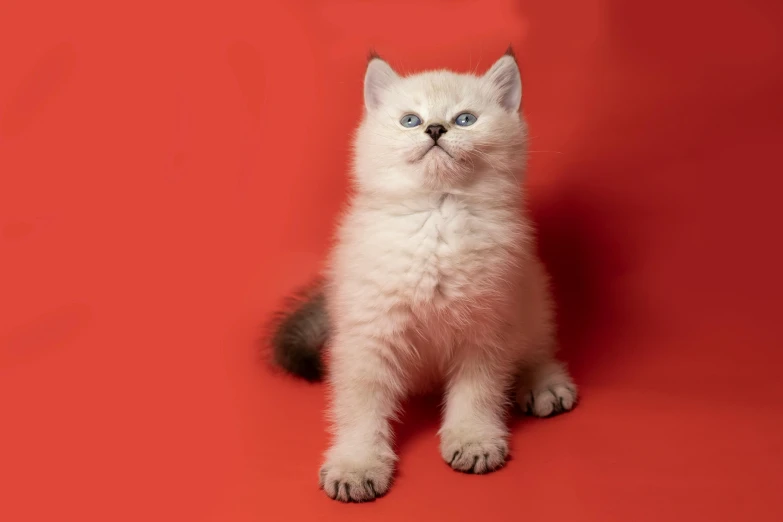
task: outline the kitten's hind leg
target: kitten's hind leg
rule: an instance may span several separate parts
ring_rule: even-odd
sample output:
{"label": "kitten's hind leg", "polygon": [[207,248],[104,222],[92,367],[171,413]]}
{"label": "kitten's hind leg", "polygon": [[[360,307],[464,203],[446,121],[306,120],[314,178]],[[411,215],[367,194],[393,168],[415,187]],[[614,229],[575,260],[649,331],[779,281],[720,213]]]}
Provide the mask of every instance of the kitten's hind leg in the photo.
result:
{"label": "kitten's hind leg", "polygon": [[545,360],[525,367],[521,370],[517,385],[516,400],[523,411],[528,414],[540,417],[546,417],[569,411],[575,407],[578,397],[577,388],[565,367],[562,363],[553,358],[546,358]]}

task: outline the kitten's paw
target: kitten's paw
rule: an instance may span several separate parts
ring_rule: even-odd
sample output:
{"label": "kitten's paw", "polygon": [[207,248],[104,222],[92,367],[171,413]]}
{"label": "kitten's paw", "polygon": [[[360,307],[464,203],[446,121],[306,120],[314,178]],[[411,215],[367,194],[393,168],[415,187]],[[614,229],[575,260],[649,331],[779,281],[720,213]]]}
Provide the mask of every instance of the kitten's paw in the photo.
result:
{"label": "kitten's paw", "polygon": [[531,390],[519,390],[517,399],[520,406],[526,414],[542,417],[546,417],[569,411],[573,409],[577,402],[577,388],[566,374],[563,379],[547,382],[545,386],[535,387]]}
{"label": "kitten's paw", "polygon": [[466,473],[484,474],[497,470],[505,464],[508,453],[508,442],[503,438],[492,438],[480,440],[443,433],[441,443],[441,456],[453,469]]}
{"label": "kitten's paw", "polygon": [[371,501],[385,494],[391,486],[394,465],[393,460],[374,457],[362,458],[341,456],[328,458],[319,473],[319,485],[330,498],[344,502],[364,502]]}

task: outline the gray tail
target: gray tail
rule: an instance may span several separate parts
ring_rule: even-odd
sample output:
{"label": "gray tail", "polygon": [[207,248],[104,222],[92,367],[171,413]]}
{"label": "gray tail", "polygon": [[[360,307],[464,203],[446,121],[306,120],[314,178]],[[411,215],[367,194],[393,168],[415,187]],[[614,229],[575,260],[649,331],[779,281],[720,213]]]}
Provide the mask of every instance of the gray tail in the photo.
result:
{"label": "gray tail", "polygon": [[276,315],[272,326],[271,339],[274,363],[286,371],[310,381],[317,381],[321,379],[323,372],[322,349],[328,338],[329,332],[329,320],[326,312],[324,292],[320,286],[313,291],[303,291],[288,300],[287,307]]}

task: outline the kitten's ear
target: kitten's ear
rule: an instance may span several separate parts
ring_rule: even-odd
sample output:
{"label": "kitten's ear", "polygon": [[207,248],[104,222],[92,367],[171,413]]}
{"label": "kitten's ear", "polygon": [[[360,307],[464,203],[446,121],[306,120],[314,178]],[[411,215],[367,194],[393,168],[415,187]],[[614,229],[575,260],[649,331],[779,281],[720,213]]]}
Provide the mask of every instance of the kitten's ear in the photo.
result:
{"label": "kitten's ear", "polygon": [[503,57],[497,60],[484,76],[484,80],[490,83],[498,95],[498,100],[502,107],[508,111],[515,112],[519,110],[521,101],[522,89],[521,78],[519,70],[512,48],[510,46]]}
{"label": "kitten's ear", "polygon": [[367,67],[364,84],[364,96],[365,106],[367,110],[375,110],[380,104],[380,99],[383,92],[392,84],[400,78],[389,64],[382,59],[375,53],[371,53]]}

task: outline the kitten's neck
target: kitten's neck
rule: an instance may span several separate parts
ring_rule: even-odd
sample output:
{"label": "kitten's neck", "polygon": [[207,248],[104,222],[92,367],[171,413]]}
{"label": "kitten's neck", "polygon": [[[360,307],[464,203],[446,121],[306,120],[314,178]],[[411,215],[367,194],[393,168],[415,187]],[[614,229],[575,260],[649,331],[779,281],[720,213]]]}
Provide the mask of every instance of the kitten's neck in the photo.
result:
{"label": "kitten's neck", "polygon": [[415,208],[423,210],[435,208],[441,204],[445,198],[454,198],[471,207],[496,207],[505,206],[518,207],[522,204],[523,196],[522,185],[518,179],[489,176],[478,177],[472,184],[463,187],[458,186],[436,189],[412,189],[396,191],[363,190],[361,186],[356,186],[355,201],[360,204],[376,208]]}
{"label": "kitten's neck", "polygon": [[521,188],[517,185],[508,185],[504,190],[488,191],[484,190],[472,191],[455,189],[423,191],[412,191],[401,194],[373,192],[360,192],[356,194],[354,201],[356,206],[400,215],[437,209],[447,200],[457,200],[468,208],[483,209],[490,209],[507,208],[516,211],[521,210],[523,201]]}

